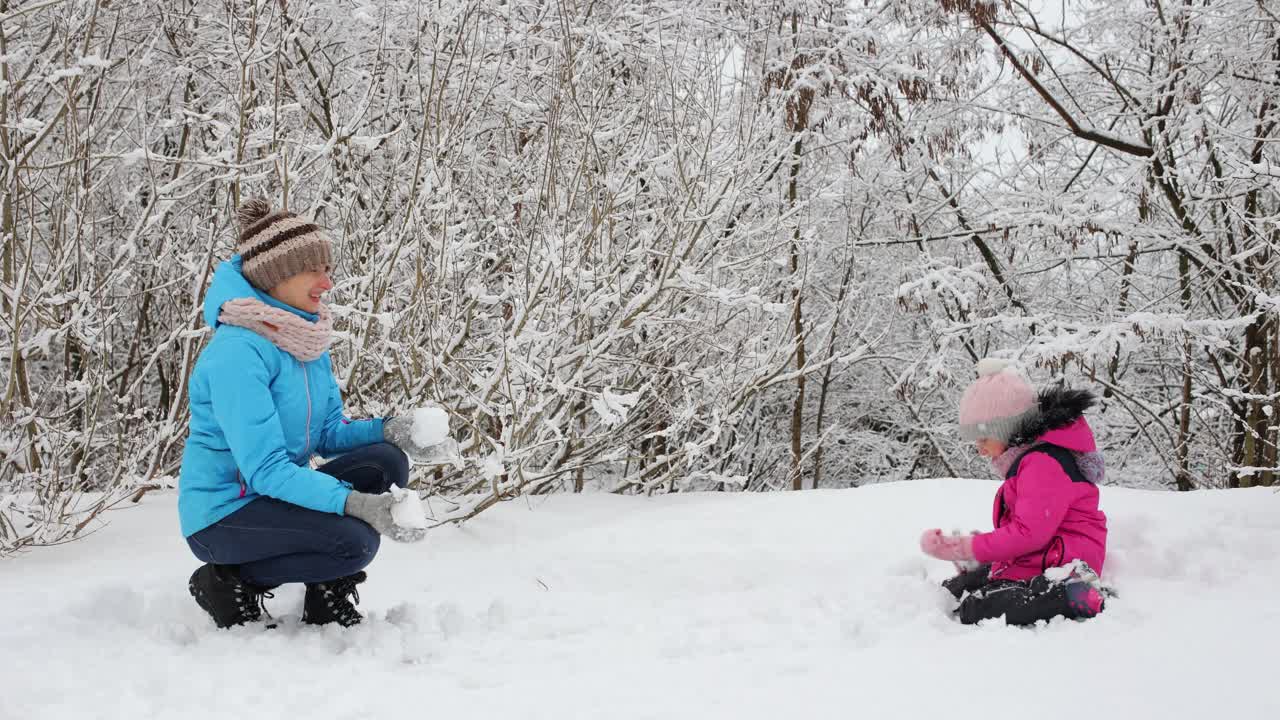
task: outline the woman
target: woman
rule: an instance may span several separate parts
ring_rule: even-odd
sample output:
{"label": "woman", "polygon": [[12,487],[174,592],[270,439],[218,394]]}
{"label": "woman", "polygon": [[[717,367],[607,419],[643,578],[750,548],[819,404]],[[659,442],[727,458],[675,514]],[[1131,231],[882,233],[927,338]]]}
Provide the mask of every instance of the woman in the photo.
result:
{"label": "woman", "polygon": [[[182,532],[195,556],[206,563],[190,576],[189,592],[220,628],[258,620],[271,589],[288,582],[305,582],[304,622],[350,626],[360,622],[357,587],[379,547],[380,534],[405,543],[421,540],[425,531],[401,528],[392,521],[390,487],[407,485],[409,465],[405,452],[414,453],[410,418],[347,420],[327,349],[332,339],[332,316],[320,299],[331,286],[332,253],[329,239],[320,227],[287,211],[273,210],[266,200],[251,200],[240,209],[237,255],[217,268],[204,302],[204,317],[215,332],[197,361],[190,380],[190,430],[181,467],[178,504]],[[309,466],[313,454],[332,459],[316,471]]]}

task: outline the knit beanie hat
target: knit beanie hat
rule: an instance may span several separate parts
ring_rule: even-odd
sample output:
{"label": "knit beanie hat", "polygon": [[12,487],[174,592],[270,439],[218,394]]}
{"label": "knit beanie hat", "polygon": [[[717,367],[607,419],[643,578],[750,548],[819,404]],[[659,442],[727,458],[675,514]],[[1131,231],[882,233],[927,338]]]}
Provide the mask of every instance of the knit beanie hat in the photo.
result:
{"label": "knit beanie hat", "polygon": [[981,438],[991,438],[1007,443],[1023,422],[1038,413],[1038,403],[1037,394],[1024,377],[1006,360],[987,358],[977,364],[978,378],[964,392],[959,405],[960,436],[967,441],[975,441]]}
{"label": "knit beanie hat", "polygon": [[288,211],[273,209],[269,201],[258,198],[247,201],[239,208],[237,215],[241,231],[236,251],[242,257],[242,274],[258,289],[268,291],[283,281],[301,272],[325,269],[333,264],[330,240],[322,228]]}

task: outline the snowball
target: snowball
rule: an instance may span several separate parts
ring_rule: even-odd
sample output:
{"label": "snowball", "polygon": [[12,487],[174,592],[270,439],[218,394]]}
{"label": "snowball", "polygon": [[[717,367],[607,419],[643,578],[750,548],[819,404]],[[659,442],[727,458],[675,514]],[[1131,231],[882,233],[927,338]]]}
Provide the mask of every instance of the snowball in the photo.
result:
{"label": "snowball", "polygon": [[447,412],[443,409],[438,407],[429,407],[415,410],[413,415],[412,440],[419,447],[427,447],[441,443],[448,437],[449,427],[449,420]]}
{"label": "snowball", "polygon": [[[957,560],[952,563],[957,569],[963,572],[969,572],[975,570],[982,565],[976,560]],[[952,528],[951,534],[957,536],[974,534],[978,531],[968,531],[958,528]]]}
{"label": "snowball", "polygon": [[395,500],[391,509],[393,521],[398,527],[414,529],[427,529],[427,525],[425,513],[422,507],[420,498],[416,492],[392,485],[391,492]]}

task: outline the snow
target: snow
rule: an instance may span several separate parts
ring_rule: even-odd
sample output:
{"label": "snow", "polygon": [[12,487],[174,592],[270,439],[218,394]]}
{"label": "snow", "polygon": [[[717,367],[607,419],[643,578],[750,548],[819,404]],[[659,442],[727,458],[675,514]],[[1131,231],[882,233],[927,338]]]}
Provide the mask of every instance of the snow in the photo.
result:
{"label": "snow", "polygon": [[136,148],[120,155],[120,160],[123,165],[133,165],[141,163],[147,160],[148,154],[146,148]]}
{"label": "snow", "polygon": [[630,410],[639,401],[640,393],[617,394],[605,387],[598,396],[592,398],[592,407],[605,425],[611,427],[624,423]]}
{"label": "snow", "polygon": [[[934,480],[798,493],[677,494],[650,498],[601,494],[534,496],[499,505],[461,526],[438,526],[419,544],[384,543],[360,592],[366,623],[349,630],[284,623],[282,628],[217,631],[186,594],[186,578],[197,565],[178,532],[174,493],[158,492],[109,516],[111,524],[85,539],[0,562],[0,718],[446,717],[451,718],[900,718],[997,719],[1277,717],[1280,698],[1273,690],[1275,639],[1280,636],[1280,496],[1267,489],[1176,493],[1103,488],[1112,534],[1105,578],[1119,593],[1101,617],[1082,623],[1059,621],[1027,631],[995,623],[965,628],[946,616],[952,601],[937,585],[951,566],[920,555],[916,541],[923,527],[988,527],[994,481]],[[267,605],[276,617],[300,614],[301,587],[285,585]]]}
{"label": "snow", "polygon": [[977,373],[979,377],[985,377],[997,374],[1007,369],[1012,369],[1012,362],[1006,359],[994,358],[983,358],[977,362]]}
{"label": "snow", "polygon": [[414,421],[412,429],[412,440],[418,446],[424,448],[439,444],[448,436],[449,428],[449,420],[447,412],[439,407],[416,408],[413,415]]}
{"label": "snow", "polygon": [[499,445],[495,447],[493,452],[488,454],[481,463],[479,469],[483,477],[490,480],[498,478],[506,474],[505,457],[505,450],[503,446]]}
{"label": "snow", "polygon": [[97,54],[93,53],[80,58],[77,64],[83,67],[110,68],[112,65],[111,61],[103,58]]}
{"label": "snow", "polygon": [[20,132],[33,135],[38,134],[43,131],[46,125],[44,121],[37,118],[27,117],[20,121],[16,127]]}
{"label": "snow", "polygon": [[392,518],[394,523],[402,528],[424,529],[429,526],[419,497],[416,491],[401,488],[397,486],[391,486],[391,492],[395,499],[392,508]]}
{"label": "snow", "polygon": [[1082,561],[1076,560],[1064,566],[1049,568],[1043,573],[1046,578],[1054,582],[1065,580],[1070,577],[1074,573],[1079,577],[1089,578],[1092,570],[1087,564]]}
{"label": "snow", "polygon": [[83,74],[84,70],[80,67],[69,67],[55,70],[46,78],[46,82],[53,84],[65,79],[79,76]]}

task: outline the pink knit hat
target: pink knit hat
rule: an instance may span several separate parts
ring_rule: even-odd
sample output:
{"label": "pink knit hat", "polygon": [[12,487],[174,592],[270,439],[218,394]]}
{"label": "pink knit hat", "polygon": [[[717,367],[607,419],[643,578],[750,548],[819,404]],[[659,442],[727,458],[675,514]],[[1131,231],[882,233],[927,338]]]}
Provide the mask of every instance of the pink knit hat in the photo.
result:
{"label": "pink knit hat", "polygon": [[1038,412],[1037,394],[1027,381],[1008,361],[994,358],[986,358],[977,363],[978,379],[965,390],[959,405],[960,436],[967,441],[975,441],[981,438],[991,438],[1007,443],[1023,422]]}

